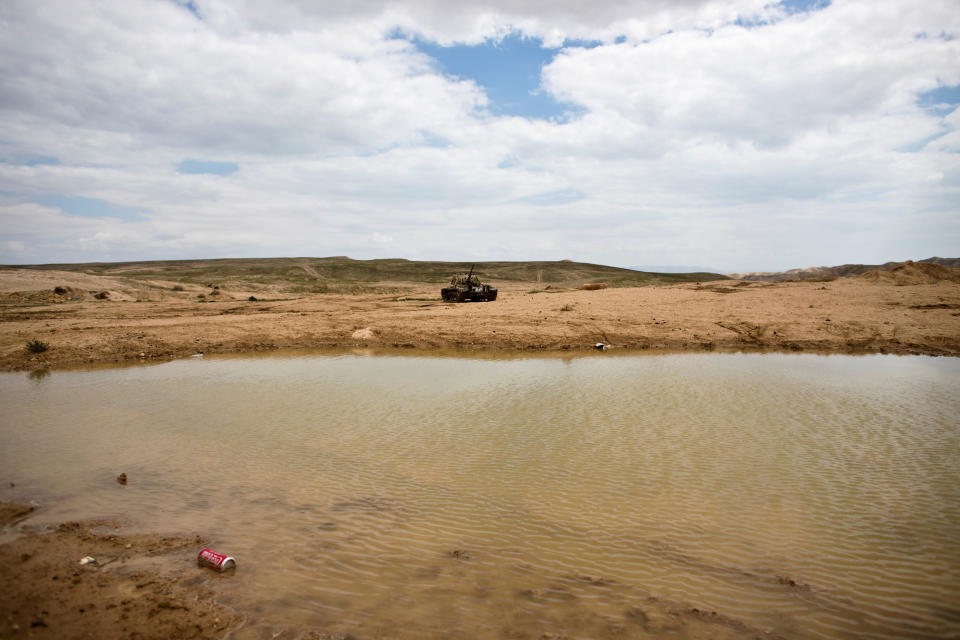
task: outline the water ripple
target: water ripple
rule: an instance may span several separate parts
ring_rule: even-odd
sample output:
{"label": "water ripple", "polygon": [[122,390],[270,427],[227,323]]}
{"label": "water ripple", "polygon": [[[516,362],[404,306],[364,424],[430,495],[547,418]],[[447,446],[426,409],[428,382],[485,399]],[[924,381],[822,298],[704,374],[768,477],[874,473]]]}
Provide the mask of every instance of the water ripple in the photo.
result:
{"label": "water ripple", "polygon": [[[52,506],[39,519],[119,515],[145,530],[207,532],[244,567],[224,588],[228,599],[257,613],[255,624],[335,631],[389,629],[392,637],[535,635],[548,632],[609,638],[620,633],[658,635],[680,624],[688,638],[773,631],[788,638],[948,638],[960,635],[960,429],[960,367],[954,359],[688,355],[610,358],[497,360],[365,357],[193,361],[132,370],[55,374],[38,384],[7,374],[0,385],[4,413],[0,464],[22,490]],[[121,469],[131,478],[124,488],[112,480]]]}

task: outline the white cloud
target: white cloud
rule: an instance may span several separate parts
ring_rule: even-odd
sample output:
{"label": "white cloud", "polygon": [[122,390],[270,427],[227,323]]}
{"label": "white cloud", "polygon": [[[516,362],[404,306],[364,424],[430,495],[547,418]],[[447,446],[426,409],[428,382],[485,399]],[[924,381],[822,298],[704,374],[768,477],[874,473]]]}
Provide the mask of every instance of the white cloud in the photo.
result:
{"label": "white cloud", "polygon": [[779,12],[765,0],[617,0],[591,3],[588,8],[579,0],[496,0],[450,2],[443,0],[407,0],[403,2],[390,2],[382,0],[361,0],[349,3],[314,2],[310,0],[246,0],[241,3],[231,3],[229,10],[221,0],[201,0],[197,3],[203,16],[226,29],[237,23],[240,17],[262,29],[284,31],[292,27],[316,29],[331,25],[355,29],[359,20],[369,34],[399,29],[447,44],[454,42],[476,43],[503,35],[513,29],[523,30],[527,35],[542,38],[553,47],[567,38],[592,39],[611,41],[620,36],[642,39],[670,30],[714,27],[734,20],[739,16],[768,16]]}
{"label": "white cloud", "polygon": [[[879,21],[873,14],[865,15],[861,6],[847,4],[809,15],[799,15],[764,28],[744,28],[731,25],[712,31],[682,31],[663,35],[649,42],[566,51],[545,69],[545,85],[556,95],[600,113],[609,112],[649,131],[651,136],[710,137],[726,142],[744,141],[761,146],[782,146],[807,130],[833,130],[866,117],[917,114],[916,92],[960,82],[957,43],[939,38],[917,40],[915,33],[936,27],[936,20],[922,15],[910,25],[907,15],[896,14]],[[894,30],[886,20],[898,21]]]}
{"label": "white cloud", "polygon": [[[566,258],[617,264],[708,263],[738,271],[952,254],[960,241],[958,110],[944,117],[916,104],[921,91],[960,83],[960,41],[939,34],[960,35],[960,8],[953,1],[838,1],[824,10],[792,16],[759,0],[600,2],[583,12],[575,1],[447,3],[436,1],[334,3],[196,0],[201,19],[169,0],[92,3],[7,1],[0,9],[0,195],[0,262],[247,255],[349,255],[361,257],[545,259]],[[518,28],[558,43],[565,38],[602,38],[604,46],[567,48],[543,70],[543,88],[583,109],[565,123],[490,115],[481,86],[445,77],[411,43],[389,37],[397,29],[445,42],[473,42]],[[124,218],[82,217],[34,203],[46,195],[90,197],[141,212]],[[185,158],[238,164],[231,175],[181,175],[176,168]],[[770,23],[748,29],[732,23],[738,16]],[[30,158],[56,158],[60,164],[35,164]]]}
{"label": "white cloud", "polygon": [[[105,135],[124,150],[140,152],[145,148],[202,149],[208,153],[301,154],[334,154],[368,152],[398,144],[414,143],[426,129],[443,131],[483,102],[483,96],[472,83],[452,82],[431,72],[427,60],[408,43],[351,31],[333,31],[281,33],[241,30],[226,36],[169,3],[134,0],[123,3],[104,3],[94,10],[82,3],[5,3],[2,12],[10,31],[0,43],[0,71],[5,79],[0,106],[30,117],[21,133],[30,136],[44,124],[66,128],[77,146],[88,142],[99,152],[98,138]],[[57,138],[48,142],[62,151]]]}

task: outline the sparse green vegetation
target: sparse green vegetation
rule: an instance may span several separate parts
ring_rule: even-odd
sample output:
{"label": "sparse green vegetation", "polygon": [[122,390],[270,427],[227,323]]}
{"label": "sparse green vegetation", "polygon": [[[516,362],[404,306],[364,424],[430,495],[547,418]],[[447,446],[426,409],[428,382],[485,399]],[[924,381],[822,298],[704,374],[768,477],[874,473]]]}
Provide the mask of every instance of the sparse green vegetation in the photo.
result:
{"label": "sparse green vegetation", "polygon": [[172,289],[186,285],[206,286],[211,289],[237,288],[237,282],[262,286],[273,285],[289,293],[328,294],[403,293],[391,283],[421,283],[445,285],[453,274],[466,272],[474,265],[474,274],[486,283],[537,283],[538,288],[576,288],[585,283],[605,282],[610,287],[628,287],[725,279],[722,275],[700,273],[684,274],[643,272],[601,265],[566,261],[470,262],[413,261],[402,259],[354,260],[346,257],[310,258],[225,259],[45,265],[33,265],[26,268],[80,271],[87,274],[126,278],[140,281],[163,280],[179,282]]}
{"label": "sparse green vegetation", "polygon": [[45,342],[38,339],[34,339],[27,342],[25,347],[28,352],[33,353],[41,353],[47,351],[49,348],[49,344]]}

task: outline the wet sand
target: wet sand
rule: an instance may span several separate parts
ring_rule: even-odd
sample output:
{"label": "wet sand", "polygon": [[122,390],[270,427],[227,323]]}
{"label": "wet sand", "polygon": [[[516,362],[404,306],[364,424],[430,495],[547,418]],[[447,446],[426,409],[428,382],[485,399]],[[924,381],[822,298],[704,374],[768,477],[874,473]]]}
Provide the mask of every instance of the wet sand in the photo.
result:
{"label": "wet sand", "polygon": [[[500,297],[492,303],[442,303],[437,287],[408,283],[380,283],[399,293],[349,295],[266,293],[237,283],[206,296],[201,288],[173,291],[165,282],[137,291],[125,290],[109,278],[88,277],[64,288],[65,294],[52,293],[57,283],[78,274],[18,270],[0,272],[0,370],[28,370],[103,362],[154,361],[211,353],[356,346],[434,350],[590,350],[598,341],[616,348],[639,350],[748,349],[819,352],[960,355],[960,270],[930,265],[909,265],[899,272],[867,274],[825,282],[765,282],[725,281],[589,291],[548,287],[540,283],[500,284]],[[24,347],[29,340],[41,340],[50,346],[44,353],[31,353]],[[95,285],[112,285],[108,299],[94,299]]]}
{"label": "wet sand", "polygon": [[[4,578],[0,583],[0,638],[221,638],[227,630],[238,626],[243,618],[215,602],[215,584],[221,576],[196,565],[196,552],[204,543],[203,539],[149,534],[123,535],[120,522],[67,522],[50,531],[40,532],[24,529],[18,535],[9,528],[30,515],[34,506],[15,503],[0,503],[0,526],[6,529],[0,551],[0,563],[4,568]],[[79,564],[87,556],[94,560]]]}
{"label": "wet sand", "polygon": [[[230,579],[231,570],[222,575],[196,565],[196,551],[207,542],[203,538],[124,533],[122,523],[101,521],[63,523],[53,530],[37,531],[17,523],[29,517],[35,506],[18,503],[0,503],[0,528],[4,541],[0,546],[0,562],[5,568],[5,578],[0,585],[0,638],[76,638],[166,640],[173,638],[285,638],[300,640],[342,640],[366,638],[417,638],[450,637],[441,630],[430,631],[429,620],[415,625],[365,630],[358,635],[342,631],[257,626],[255,611],[234,611],[216,602],[218,581]],[[623,619],[612,620],[575,607],[564,607],[564,614],[546,624],[543,632],[520,625],[513,629],[506,621],[501,637],[529,640],[562,640],[588,632],[591,637],[649,639],[658,637],[773,640],[782,637],[769,630],[754,628],[728,616],[647,595],[632,594],[631,602],[625,602]],[[575,586],[605,590],[616,584],[594,576],[569,576],[569,585],[554,585],[517,596],[522,600],[555,597]],[[452,551],[450,562],[470,561],[469,553]],[[570,629],[571,636],[556,628]],[[87,556],[94,560],[79,564]]]}

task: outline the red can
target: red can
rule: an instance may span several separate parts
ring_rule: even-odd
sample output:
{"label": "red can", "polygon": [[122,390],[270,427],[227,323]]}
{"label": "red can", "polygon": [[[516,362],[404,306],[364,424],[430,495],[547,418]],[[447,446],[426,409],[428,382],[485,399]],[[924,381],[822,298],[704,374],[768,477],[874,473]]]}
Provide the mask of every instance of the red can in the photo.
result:
{"label": "red can", "polygon": [[236,560],[232,557],[217,553],[208,548],[205,548],[198,553],[198,564],[202,566],[208,566],[220,572],[227,570],[236,566]]}

